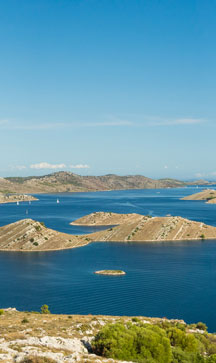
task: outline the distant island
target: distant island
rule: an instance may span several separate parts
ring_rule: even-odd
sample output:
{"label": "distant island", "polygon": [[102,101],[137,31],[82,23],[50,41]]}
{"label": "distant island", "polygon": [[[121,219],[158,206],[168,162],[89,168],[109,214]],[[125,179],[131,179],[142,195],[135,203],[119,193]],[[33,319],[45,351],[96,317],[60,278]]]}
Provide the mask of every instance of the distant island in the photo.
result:
{"label": "distant island", "polygon": [[12,177],[0,178],[0,192],[5,193],[50,193],[73,192],[103,191],[116,190],[141,189],[150,189],[167,188],[184,187],[188,185],[210,185],[214,183],[203,180],[190,182],[181,181],[174,179],[167,178],[159,179],[154,179],[146,177],[142,175],[131,175],[121,176],[113,174],[109,174],[101,176],[83,176],[69,172],[61,171],[42,176],[16,177]]}
{"label": "distant island", "polygon": [[118,276],[127,274],[124,272],[126,271],[118,270],[102,270],[98,271],[95,271],[95,274],[107,275],[114,276]]}
{"label": "distant island", "polygon": [[95,233],[80,235],[72,235],[56,231],[45,227],[43,223],[29,219],[20,220],[0,228],[0,250],[15,251],[47,251],[74,248],[83,246],[93,242],[150,242],[183,241],[211,239],[216,239],[216,227],[210,226],[200,222],[195,222],[178,216],[162,217],[157,217],[145,216],[138,214],[124,214],[97,212],[81,218],[71,223],[82,226],[83,225],[96,226],[107,225],[107,229]]}
{"label": "distant island", "polygon": [[216,190],[211,189],[207,189],[197,193],[193,194],[183,198],[180,199],[185,200],[203,200],[207,202],[205,203],[211,204],[215,204],[216,202]]}
{"label": "distant island", "polygon": [[37,201],[38,199],[30,195],[20,194],[14,194],[0,193],[0,204],[9,203],[16,203],[29,201]]}

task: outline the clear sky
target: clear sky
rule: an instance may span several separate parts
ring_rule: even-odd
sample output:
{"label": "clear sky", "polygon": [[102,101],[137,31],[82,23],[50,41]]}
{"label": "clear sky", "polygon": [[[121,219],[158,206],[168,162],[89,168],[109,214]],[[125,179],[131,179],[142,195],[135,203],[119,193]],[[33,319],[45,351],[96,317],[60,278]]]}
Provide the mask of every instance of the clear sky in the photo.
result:
{"label": "clear sky", "polygon": [[216,116],[216,0],[35,0],[2,0],[0,4],[0,176],[40,175],[60,170],[67,170],[84,175],[119,174],[140,174],[151,177],[173,177],[182,179],[201,178],[216,179],[215,151]]}

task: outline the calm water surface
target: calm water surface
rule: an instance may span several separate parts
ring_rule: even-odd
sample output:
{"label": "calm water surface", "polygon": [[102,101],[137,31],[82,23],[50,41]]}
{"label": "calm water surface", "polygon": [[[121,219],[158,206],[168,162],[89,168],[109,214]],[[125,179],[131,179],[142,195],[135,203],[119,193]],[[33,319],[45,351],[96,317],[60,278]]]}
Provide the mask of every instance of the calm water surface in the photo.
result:
{"label": "calm water surface", "polygon": [[[21,310],[38,310],[42,304],[47,303],[53,313],[64,313],[126,315],[165,316],[169,318],[181,318],[189,322],[204,321],[209,327],[211,331],[216,331],[216,241],[153,243],[96,243],[80,248],[70,250],[51,252],[19,253],[0,252],[0,307],[14,306]],[[64,232],[80,234],[93,231],[98,228],[70,226],[69,222],[86,214],[96,211],[109,211],[123,213],[132,213],[149,214],[153,216],[176,215],[207,223],[216,226],[216,205],[207,204],[203,202],[181,201],[180,197],[199,191],[193,188],[183,189],[124,191],[46,195],[39,196],[40,201],[29,204],[23,203],[18,206],[14,204],[0,205],[0,226],[27,217],[43,221],[47,226]],[[127,275],[118,277],[95,275],[94,271],[100,269],[116,269],[124,269]],[[61,203],[55,202],[58,197]]]}

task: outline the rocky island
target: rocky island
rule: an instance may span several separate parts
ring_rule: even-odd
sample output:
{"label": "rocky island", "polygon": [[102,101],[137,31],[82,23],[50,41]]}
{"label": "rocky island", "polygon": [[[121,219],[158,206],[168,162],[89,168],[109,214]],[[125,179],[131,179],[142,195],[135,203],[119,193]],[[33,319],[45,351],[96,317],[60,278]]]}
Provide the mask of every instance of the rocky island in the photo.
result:
{"label": "rocky island", "polygon": [[1,193],[0,191],[0,204],[9,203],[16,203],[29,201],[28,202],[39,200],[38,199],[30,195],[22,194],[13,194]]}
{"label": "rocky island", "polygon": [[[43,223],[29,219],[24,219],[8,225],[0,227],[0,250],[17,251],[47,251],[52,250],[67,249],[84,246],[92,242],[153,242],[201,240],[208,239],[216,239],[216,227],[193,221],[180,217],[155,217],[145,216],[138,214],[123,214],[99,212],[93,213],[77,220],[73,223],[77,225],[86,225],[87,221],[90,225],[99,226],[106,224],[109,228],[98,232],[81,235],[72,235],[56,231],[45,227]],[[110,227],[109,220],[112,225],[115,224],[115,226]]]}
{"label": "rocky island", "polygon": [[127,274],[124,272],[126,271],[118,270],[102,270],[98,271],[95,271],[95,274],[105,275],[114,276],[118,276]]}
{"label": "rocky island", "polygon": [[207,189],[197,193],[193,194],[183,198],[180,199],[185,200],[191,200],[198,201],[202,200],[209,204],[215,204],[216,202],[216,190],[212,189]]}

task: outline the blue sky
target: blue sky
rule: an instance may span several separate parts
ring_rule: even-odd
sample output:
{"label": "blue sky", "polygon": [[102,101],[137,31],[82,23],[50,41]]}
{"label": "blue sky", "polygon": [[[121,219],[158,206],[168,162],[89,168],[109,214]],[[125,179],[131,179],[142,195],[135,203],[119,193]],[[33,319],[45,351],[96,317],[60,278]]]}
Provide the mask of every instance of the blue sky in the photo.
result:
{"label": "blue sky", "polygon": [[210,0],[65,0],[9,0],[0,2],[0,42],[1,46],[0,69],[0,176],[39,175],[61,170],[67,170],[84,175],[121,174],[140,174],[155,178],[168,177],[187,179],[202,177],[210,179],[216,179],[215,150],[216,115],[215,100],[216,76],[216,0]]}

